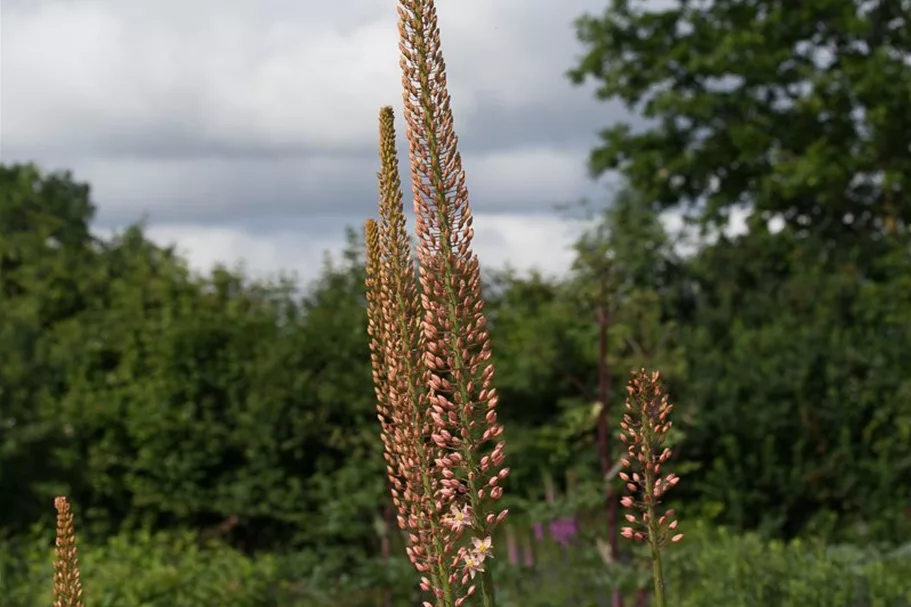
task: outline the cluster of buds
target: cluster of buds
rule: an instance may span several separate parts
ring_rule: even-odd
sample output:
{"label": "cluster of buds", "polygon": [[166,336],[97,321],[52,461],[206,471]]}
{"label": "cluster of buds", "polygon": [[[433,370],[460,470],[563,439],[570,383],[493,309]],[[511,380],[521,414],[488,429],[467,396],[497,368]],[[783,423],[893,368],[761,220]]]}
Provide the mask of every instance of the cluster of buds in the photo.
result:
{"label": "cluster of buds", "polygon": [[56,497],[55,502],[55,507],[57,511],[57,523],[55,547],[54,574],[54,607],[84,607],[80,574],[78,563],[74,518],[67,497]]}
{"label": "cluster of buds", "polygon": [[659,372],[648,373],[643,369],[634,373],[627,387],[626,411],[622,420],[620,438],[627,448],[627,455],[621,460],[622,470],[619,474],[629,494],[621,498],[621,503],[628,511],[624,518],[632,525],[621,529],[621,535],[636,542],[647,542],[656,550],[683,539],[683,535],[675,532],[678,525],[674,511],[669,509],[659,516],[657,510],[665,493],[679,482],[679,477],[672,473],[662,476],[663,467],[673,454],[664,444],[672,423],[668,418],[673,409],[662,389]]}
{"label": "cluster of buds", "polygon": [[483,606],[494,606],[494,580],[484,564],[490,557],[492,532],[506,517],[508,511],[495,508],[510,469],[504,467],[503,427],[497,420],[498,395],[493,385],[494,370],[481,290],[480,268],[472,247],[472,218],[453,122],[433,0],[400,0],[398,14],[405,115],[416,220],[418,269],[415,265],[404,214],[391,106],[380,111],[379,221],[369,220],[366,227],[368,327],[371,338],[372,366],[391,494],[398,512],[397,521],[407,538],[407,554],[421,576],[421,589],[432,594],[438,607],[459,607],[476,592],[475,577],[479,574]]}

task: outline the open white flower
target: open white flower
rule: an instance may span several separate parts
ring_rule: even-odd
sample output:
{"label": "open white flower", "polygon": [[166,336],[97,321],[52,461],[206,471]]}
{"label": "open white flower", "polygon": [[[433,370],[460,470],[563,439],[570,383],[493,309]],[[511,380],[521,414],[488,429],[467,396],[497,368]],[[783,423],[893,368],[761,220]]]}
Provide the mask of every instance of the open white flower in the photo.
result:
{"label": "open white flower", "polygon": [[444,521],[447,526],[456,531],[460,530],[464,527],[471,527],[470,508],[466,505],[460,510],[456,504],[452,504],[450,514],[446,515]]}
{"label": "open white flower", "polygon": [[479,555],[474,552],[468,552],[464,557],[465,567],[471,579],[474,579],[476,573],[484,572],[483,563],[484,557]]}
{"label": "open white flower", "polygon": [[492,550],[492,541],[490,535],[482,540],[476,538],[472,538],[472,542],[474,547],[473,554],[480,558],[483,561],[489,554],[492,558],[491,548]]}

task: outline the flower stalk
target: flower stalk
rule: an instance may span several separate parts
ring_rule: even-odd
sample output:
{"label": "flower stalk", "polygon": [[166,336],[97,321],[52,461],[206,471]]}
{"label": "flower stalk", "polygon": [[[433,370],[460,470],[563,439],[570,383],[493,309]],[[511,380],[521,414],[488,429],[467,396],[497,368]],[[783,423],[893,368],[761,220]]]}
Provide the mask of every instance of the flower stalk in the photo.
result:
{"label": "flower stalk", "polygon": [[503,428],[496,419],[497,392],[493,386],[494,368],[483,306],[479,263],[472,249],[472,217],[452,117],[435,7],[432,0],[400,0],[398,10],[404,106],[416,224],[418,271],[415,267],[403,211],[392,107],[380,110],[379,220],[366,222],[368,313],[374,379],[388,474],[399,525],[407,533],[409,558],[422,575],[421,589],[432,594],[438,607],[460,607],[478,591],[483,607],[495,607],[495,588],[487,560],[493,558],[491,537],[508,512],[495,508],[509,471],[505,466]]}
{"label": "flower stalk", "polygon": [[368,220],[366,225],[368,328],[371,338],[371,354],[378,413],[390,487],[399,527],[408,534],[408,557],[423,576],[421,589],[435,594],[440,606],[453,607],[450,588],[450,577],[446,563],[448,538],[436,512],[435,494],[439,491],[439,481],[435,473],[435,462],[440,456],[438,447],[424,438],[432,429],[425,416],[428,374],[422,359],[424,340],[420,325],[421,311],[415,271],[403,212],[392,109],[384,106],[380,112],[380,150],[381,170],[378,175],[380,196],[379,213],[381,221]]}
{"label": "flower stalk", "polygon": [[669,509],[658,515],[663,495],[680,481],[674,473],[662,476],[663,468],[673,452],[664,445],[672,423],[668,418],[673,409],[662,389],[660,373],[656,371],[650,374],[644,369],[634,373],[627,387],[626,411],[621,424],[620,440],[627,446],[627,456],[621,460],[622,470],[619,475],[629,493],[620,500],[628,512],[624,517],[631,524],[620,531],[622,536],[635,542],[649,544],[655,600],[657,607],[666,607],[666,602],[661,552],[668,544],[680,542],[684,535],[676,532],[678,524],[673,510]]}
{"label": "flower stalk", "polygon": [[70,505],[66,497],[56,497],[55,502],[55,507],[57,511],[57,525],[56,529],[53,594],[55,598],[54,607],[85,607],[82,595],[82,588],[78,563],[74,518]]}

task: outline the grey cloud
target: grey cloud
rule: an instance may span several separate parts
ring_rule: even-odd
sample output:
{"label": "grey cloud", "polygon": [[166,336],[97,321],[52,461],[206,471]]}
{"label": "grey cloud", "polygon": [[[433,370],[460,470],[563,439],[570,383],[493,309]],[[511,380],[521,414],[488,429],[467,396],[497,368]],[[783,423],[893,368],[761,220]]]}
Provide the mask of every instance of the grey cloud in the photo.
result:
{"label": "grey cloud", "polygon": [[[153,222],[245,223],[260,217],[284,217],[315,214],[343,215],[358,218],[375,210],[377,193],[375,177],[378,161],[375,157],[360,156],[347,158],[323,157],[170,159],[163,161],[124,158],[99,160],[62,159],[46,166],[50,168],[74,168],[74,178],[91,183],[98,210],[99,225],[118,225],[135,221],[145,214]],[[584,178],[584,153],[545,149],[528,152],[520,148],[520,155],[514,159],[507,153],[498,157],[465,154],[464,159],[473,206],[480,212],[525,212],[550,211],[554,206],[584,197],[597,198],[603,194],[601,185]],[[406,190],[411,180],[406,173],[402,175]]]}
{"label": "grey cloud", "polygon": [[[316,219],[293,219],[264,233],[248,227],[171,225],[165,224],[151,227],[147,232],[150,238],[162,245],[176,244],[179,251],[187,257],[192,268],[205,273],[217,261],[232,266],[242,264],[252,277],[272,276],[281,271],[296,274],[302,286],[320,275],[325,253],[330,252],[335,258],[345,248],[344,227],[351,225],[340,216],[321,216]],[[571,244],[578,233],[579,225],[548,215],[477,214],[479,230],[475,234],[474,244],[484,271],[503,268],[507,264],[520,271],[527,271],[534,268],[549,274],[560,274],[568,268],[572,259]]]}
{"label": "grey cloud", "polygon": [[[329,3],[269,0],[4,0],[3,161],[34,160],[48,168],[69,168],[93,185],[101,226],[124,225],[147,214],[153,224],[238,225],[268,231],[294,217],[333,217],[356,226],[376,205],[376,109],[392,102],[401,118],[393,3],[365,0]],[[601,197],[601,187],[586,178],[585,161],[599,128],[626,115],[621,108],[594,101],[590,90],[573,88],[564,75],[578,53],[570,22],[582,13],[601,11],[605,1],[462,0],[438,3],[454,109],[474,206],[481,212],[539,212],[582,197]]]}
{"label": "grey cloud", "polygon": [[[378,3],[350,2],[355,14],[332,18],[319,2],[276,16],[275,9],[288,10],[281,2],[260,2],[262,11],[254,18],[249,0],[218,3],[196,0],[190,5],[160,2],[152,12],[134,1],[49,3],[64,9],[40,12],[41,1],[6,18],[6,132],[5,156],[78,152],[82,155],[196,156],[297,155],[314,152],[356,153],[372,146],[374,107],[399,100],[392,10],[378,11]],[[569,21],[597,0],[532,5],[503,0],[485,5],[465,2],[458,12],[441,2],[441,19],[447,24],[446,48],[455,109],[465,137],[478,150],[528,142],[581,143],[600,125],[625,116],[621,108],[595,103],[589,90],[571,88],[564,75],[578,53]],[[354,50],[348,70],[331,58],[348,47]],[[100,9],[117,6],[117,17]],[[374,66],[365,73],[361,56]],[[314,26],[314,22],[324,23],[330,34]],[[96,10],[75,11],[78,6],[94,6]],[[345,114],[332,113],[332,107],[343,107]],[[294,88],[297,81],[306,81],[307,88]],[[337,119],[328,125],[320,114]]]}

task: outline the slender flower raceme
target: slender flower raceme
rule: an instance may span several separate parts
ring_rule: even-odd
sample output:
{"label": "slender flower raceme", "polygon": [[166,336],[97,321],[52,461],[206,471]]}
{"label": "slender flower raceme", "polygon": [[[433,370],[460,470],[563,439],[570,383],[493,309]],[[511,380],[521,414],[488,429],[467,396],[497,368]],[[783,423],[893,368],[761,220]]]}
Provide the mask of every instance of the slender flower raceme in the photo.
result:
{"label": "slender flower raceme", "polygon": [[408,534],[408,557],[422,575],[422,589],[433,594],[446,607],[452,607],[449,556],[452,551],[450,533],[440,520],[435,495],[440,490],[435,461],[440,457],[440,449],[427,439],[433,429],[427,414],[427,383],[429,376],[423,358],[424,342],[420,324],[421,311],[416,274],[403,212],[392,108],[384,107],[380,112],[379,223],[369,219],[366,226],[368,325],[378,412],[390,487],[399,527]]}
{"label": "slender flower raceme", "polygon": [[380,221],[367,223],[368,312],[374,377],[389,480],[400,526],[408,533],[408,555],[422,575],[422,589],[433,593],[437,605],[459,607],[478,590],[484,607],[495,605],[493,578],[486,561],[492,558],[494,528],[505,519],[507,512],[496,507],[509,468],[505,468],[503,429],[496,417],[497,392],[493,386],[494,370],[482,299],[479,264],[471,246],[473,230],[464,173],[457,147],[433,0],[399,0],[399,27],[405,110],[415,210],[419,277],[417,282],[403,214],[391,107],[381,110]]}
{"label": "slender flower raceme", "polygon": [[662,476],[663,468],[672,455],[671,450],[663,445],[672,423],[668,418],[673,409],[662,389],[660,375],[657,371],[650,374],[643,369],[634,373],[627,387],[626,412],[621,423],[620,439],[627,446],[627,456],[620,461],[624,469],[619,475],[625,484],[628,494],[621,499],[621,503],[628,511],[625,518],[632,525],[621,529],[621,535],[636,542],[648,543],[651,551],[655,597],[658,607],[665,607],[663,574],[660,551],[670,543],[676,543],[683,539],[683,534],[676,533],[678,522],[672,509],[658,515],[659,507],[665,493],[680,481],[673,473]]}
{"label": "slender flower raceme", "polygon": [[74,518],[67,498],[58,496],[55,500],[55,507],[57,511],[57,524],[55,548],[54,577],[54,607],[84,607],[80,574],[78,564]]}
{"label": "slender flower raceme", "polygon": [[[506,510],[494,511],[509,469],[504,467],[503,427],[497,421],[496,407],[498,396],[493,384],[494,369],[483,307],[478,259],[472,249],[472,217],[453,119],[435,6],[433,0],[399,0],[399,30],[404,92],[403,101],[409,146],[424,323],[423,330],[428,349],[425,358],[430,372],[429,397],[435,429],[433,441],[448,454],[438,462],[443,476],[441,498],[444,504],[454,503],[472,513],[471,538],[488,546],[494,527],[506,517]],[[487,569],[482,578],[482,595],[485,606],[494,604],[492,577]],[[462,558],[478,552],[463,547]]]}

